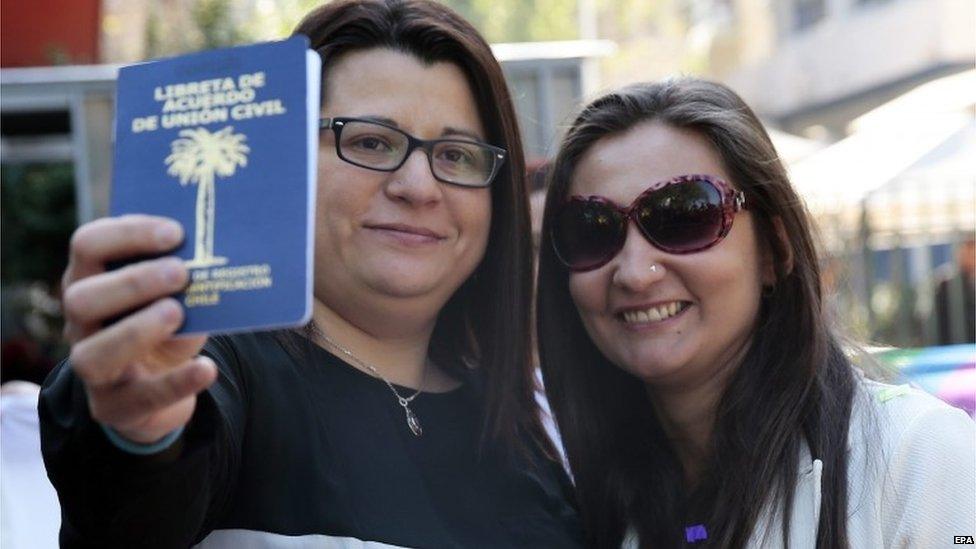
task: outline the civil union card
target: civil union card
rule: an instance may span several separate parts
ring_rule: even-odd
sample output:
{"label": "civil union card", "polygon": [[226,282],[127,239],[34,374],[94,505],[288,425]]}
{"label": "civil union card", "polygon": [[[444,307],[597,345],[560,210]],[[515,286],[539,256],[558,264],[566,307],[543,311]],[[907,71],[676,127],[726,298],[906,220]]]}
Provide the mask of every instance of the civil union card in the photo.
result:
{"label": "civil union card", "polygon": [[173,218],[183,224],[186,238],[175,254],[183,259],[190,272],[190,284],[178,297],[187,315],[179,333],[221,333],[300,325],[310,318],[319,88],[322,62],[302,35],[283,41],[209,51],[125,67],[119,71],[111,214],[145,213]]}

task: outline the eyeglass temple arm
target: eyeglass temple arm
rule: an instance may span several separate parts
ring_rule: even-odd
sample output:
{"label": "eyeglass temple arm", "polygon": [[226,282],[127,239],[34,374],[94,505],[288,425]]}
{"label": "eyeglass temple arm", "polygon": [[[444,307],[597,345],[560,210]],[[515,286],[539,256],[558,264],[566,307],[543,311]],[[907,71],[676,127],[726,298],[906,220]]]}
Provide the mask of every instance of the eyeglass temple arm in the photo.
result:
{"label": "eyeglass temple arm", "polygon": [[329,117],[324,117],[319,119],[319,129],[331,129],[333,126],[334,119]]}
{"label": "eyeglass temple arm", "polygon": [[747,208],[745,193],[740,190],[736,190],[733,194],[733,205],[735,211],[739,211]]}

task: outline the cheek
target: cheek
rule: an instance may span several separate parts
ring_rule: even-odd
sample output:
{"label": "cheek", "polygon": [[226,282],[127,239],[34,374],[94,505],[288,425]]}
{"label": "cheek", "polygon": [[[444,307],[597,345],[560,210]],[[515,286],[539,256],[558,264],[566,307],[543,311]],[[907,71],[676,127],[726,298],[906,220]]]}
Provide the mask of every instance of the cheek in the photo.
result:
{"label": "cheek", "polygon": [[336,200],[342,192],[341,187],[336,183],[343,178],[344,169],[329,158],[323,158],[324,154],[320,154],[318,164],[316,194],[316,206],[321,220],[324,212],[334,207]]}
{"label": "cheek", "polygon": [[347,212],[351,209],[348,197],[320,179],[317,190],[315,231],[320,242],[333,236],[337,236],[338,228],[343,225],[342,221],[348,218]]}
{"label": "cheek", "polygon": [[762,262],[753,235],[743,232],[736,236],[744,237],[729,241],[730,246],[727,252],[714,257],[715,261],[710,261],[696,269],[686,271],[690,286],[703,293],[700,297],[709,297],[702,300],[709,317],[718,316],[732,324],[751,324],[758,312],[762,286]]}
{"label": "cheek", "polygon": [[568,284],[569,292],[577,309],[583,310],[587,295],[587,286],[585,282],[580,280],[581,275],[577,274],[570,274],[569,277]]}
{"label": "cheek", "polygon": [[759,278],[759,270],[756,265],[748,264],[740,264],[738,268],[721,270],[717,268],[709,274],[709,280],[701,282],[711,288],[711,299],[704,302],[705,319],[711,321],[720,320],[720,325],[735,326],[752,326],[758,313],[761,294],[761,284]]}
{"label": "cheek", "polygon": [[479,257],[484,253],[490,233],[492,218],[492,206],[490,192],[486,189],[473,192],[465,189],[449,189],[453,193],[449,198],[451,205],[452,215],[463,239],[468,241],[475,249],[479,250]]}
{"label": "cheek", "polygon": [[486,244],[491,230],[492,216],[492,208],[490,198],[478,201],[473,218],[472,223],[482,240],[482,244]]}
{"label": "cheek", "polygon": [[569,290],[581,322],[591,341],[605,358],[627,370],[625,365],[629,363],[627,356],[628,340],[623,338],[615,319],[608,312],[609,275],[599,269],[595,271],[571,274],[569,280]]}
{"label": "cheek", "polygon": [[726,261],[707,264],[685,275],[691,285],[705,289],[708,293],[731,298],[739,298],[756,293],[761,284],[758,264],[745,258],[735,261]]}
{"label": "cheek", "polygon": [[317,172],[318,186],[321,191],[323,184],[331,180],[337,173],[342,172],[345,168],[344,164],[349,165],[337,157],[335,152],[334,145],[320,144],[317,160]]}
{"label": "cheek", "polygon": [[380,191],[383,179],[383,173],[368,171],[341,161],[320,160],[316,193],[316,204],[319,222],[326,222],[330,225],[349,216],[357,216],[366,211],[375,194]]}
{"label": "cheek", "polygon": [[589,332],[594,322],[605,308],[606,282],[597,269],[597,271],[570,274],[568,283],[569,291],[582,321]]}

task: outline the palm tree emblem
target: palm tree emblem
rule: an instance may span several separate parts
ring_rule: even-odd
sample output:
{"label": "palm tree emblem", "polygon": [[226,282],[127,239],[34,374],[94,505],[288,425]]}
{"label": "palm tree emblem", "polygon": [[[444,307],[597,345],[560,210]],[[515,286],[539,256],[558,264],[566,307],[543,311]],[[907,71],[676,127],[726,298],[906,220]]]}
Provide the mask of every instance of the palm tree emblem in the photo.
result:
{"label": "palm tree emblem", "polygon": [[234,133],[231,125],[213,133],[202,127],[179,131],[179,137],[171,143],[171,152],[164,161],[169,167],[167,173],[178,178],[182,186],[192,183],[197,185],[195,244],[193,259],[186,262],[188,267],[200,267],[220,265],[227,263],[227,258],[214,256],[215,180],[217,176],[224,177],[232,176],[238,167],[246,167],[249,148],[244,142],[247,136]]}

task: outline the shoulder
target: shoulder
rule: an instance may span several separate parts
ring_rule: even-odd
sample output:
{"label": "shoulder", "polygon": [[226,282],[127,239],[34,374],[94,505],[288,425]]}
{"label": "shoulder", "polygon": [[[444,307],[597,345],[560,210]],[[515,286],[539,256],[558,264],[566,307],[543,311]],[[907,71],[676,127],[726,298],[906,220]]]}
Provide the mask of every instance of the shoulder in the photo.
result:
{"label": "shoulder", "polygon": [[280,341],[293,336],[289,332],[283,331],[274,332],[245,332],[230,334],[210,336],[205,345],[204,349],[207,354],[227,355],[231,356],[245,352],[261,351],[280,346]]}
{"label": "shoulder", "polygon": [[216,361],[218,366],[236,369],[246,369],[249,364],[260,364],[266,368],[274,368],[274,365],[299,361],[302,354],[309,352],[303,345],[304,339],[296,333],[283,331],[238,333],[234,334],[210,336],[202,352]]}
{"label": "shoulder", "polygon": [[[918,443],[925,443],[923,447],[945,450],[964,450],[973,445],[974,422],[964,411],[953,407],[924,391],[907,385],[891,385],[864,379],[857,394],[852,416],[852,432],[860,432],[867,436],[874,432],[883,449],[893,451],[921,450]],[[933,452],[925,451],[926,455]]]}
{"label": "shoulder", "polygon": [[[239,398],[246,400],[267,392],[256,388],[291,384],[297,379],[303,379],[300,371],[308,361],[303,359],[306,350],[301,347],[302,338],[296,334],[284,331],[258,332],[210,336],[201,353],[215,361],[220,375],[218,383],[214,384],[209,391],[220,402],[221,396],[234,399]],[[293,351],[288,350],[289,346],[294,347]]]}
{"label": "shoulder", "polygon": [[967,414],[916,388],[890,385],[864,380],[858,392],[852,416],[849,467],[850,504],[854,519],[853,534],[858,531],[856,517],[875,516],[860,526],[866,528],[873,523],[885,541],[885,546],[899,546],[903,542],[909,545],[924,539],[938,539],[940,529],[956,532],[972,532],[975,501],[973,495],[976,485],[976,425]]}

